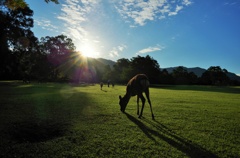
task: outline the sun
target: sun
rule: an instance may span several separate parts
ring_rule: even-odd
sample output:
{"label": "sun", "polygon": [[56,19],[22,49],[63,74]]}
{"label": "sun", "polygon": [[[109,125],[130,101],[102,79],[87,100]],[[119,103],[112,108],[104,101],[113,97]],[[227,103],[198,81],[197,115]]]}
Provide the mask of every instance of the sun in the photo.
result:
{"label": "sun", "polygon": [[83,56],[86,57],[96,58],[99,57],[99,52],[95,49],[94,45],[87,43],[83,44],[80,48],[80,51]]}

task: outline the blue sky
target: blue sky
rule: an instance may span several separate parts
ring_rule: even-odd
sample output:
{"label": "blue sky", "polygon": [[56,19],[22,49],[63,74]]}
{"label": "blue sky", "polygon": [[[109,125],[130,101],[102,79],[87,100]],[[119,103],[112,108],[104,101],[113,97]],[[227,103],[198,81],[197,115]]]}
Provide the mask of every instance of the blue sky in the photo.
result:
{"label": "blue sky", "polygon": [[110,59],[114,61],[121,58],[126,58],[130,59],[138,55],[143,56],[149,55],[159,62],[160,68],[179,66],[208,68],[211,66],[219,66],[240,75],[240,11],[240,0],[59,0],[60,4],[46,3],[42,0],[26,0],[30,7],[34,12],[34,26],[33,31],[38,38],[63,34],[71,38],[79,51],[86,55]]}

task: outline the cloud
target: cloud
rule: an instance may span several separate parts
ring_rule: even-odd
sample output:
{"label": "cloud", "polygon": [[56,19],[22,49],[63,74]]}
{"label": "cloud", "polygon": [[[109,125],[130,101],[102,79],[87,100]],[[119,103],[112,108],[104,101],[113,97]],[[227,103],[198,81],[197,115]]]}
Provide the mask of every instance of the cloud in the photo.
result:
{"label": "cloud", "polygon": [[59,16],[56,17],[64,22],[64,28],[67,29],[63,31],[72,37],[76,40],[82,40],[86,37],[88,33],[86,29],[83,27],[85,22],[89,21],[88,16],[94,9],[100,0],[65,0],[65,4],[64,2],[61,6],[61,11],[62,11]]}
{"label": "cloud", "polygon": [[110,57],[115,58],[113,57],[118,57],[120,53],[124,51],[127,47],[127,46],[123,44],[116,47],[113,47],[109,54]]}
{"label": "cloud", "polygon": [[136,53],[137,55],[142,54],[150,53],[153,52],[157,51],[161,51],[166,48],[163,46],[157,45],[159,46],[145,48],[141,50]]}
{"label": "cloud", "polygon": [[191,5],[193,3],[189,0],[183,0],[182,4],[186,6]]}
{"label": "cloud", "polygon": [[226,1],[223,5],[231,7],[238,7],[239,9],[240,5],[239,0],[230,0]]}
{"label": "cloud", "polygon": [[[177,0],[179,1],[173,0],[147,0],[149,1],[143,0],[123,0],[125,1],[120,1],[116,2],[115,7],[120,15],[127,23],[132,22],[136,25],[142,26],[146,24],[147,21],[152,21],[158,19],[163,19],[169,16],[173,16],[178,14],[180,10],[181,10],[185,7],[188,6],[193,3],[189,0]],[[133,27],[133,25],[132,24],[129,26]]]}
{"label": "cloud", "polygon": [[179,11],[183,9],[183,6],[178,6],[177,4],[175,11],[173,12],[169,12],[168,16],[170,16],[177,15]]}
{"label": "cloud", "polygon": [[43,29],[50,31],[54,31],[59,32],[55,30],[59,29],[58,28],[58,27],[52,24],[50,20],[43,18],[38,18],[40,19],[35,19],[34,22],[36,24],[42,28]]}
{"label": "cloud", "polygon": [[100,41],[98,40],[93,40],[94,43],[100,43]]}

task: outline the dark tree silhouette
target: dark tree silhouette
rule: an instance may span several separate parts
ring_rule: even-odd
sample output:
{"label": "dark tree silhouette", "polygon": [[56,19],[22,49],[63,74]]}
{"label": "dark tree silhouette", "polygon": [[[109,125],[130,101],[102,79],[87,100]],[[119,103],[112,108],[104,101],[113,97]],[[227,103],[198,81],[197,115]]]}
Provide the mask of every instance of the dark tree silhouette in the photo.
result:
{"label": "dark tree silhouette", "polygon": [[171,74],[170,75],[166,69],[163,69],[160,73],[159,79],[159,83],[162,84],[174,84],[174,80]]}
{"label": "dark tree silhouette", "polygon": [[[9,9],[14,10],[21,8],[24,9],[22,8],[28,7],[28,4],[24,1],[26,0],[1,0],[0,3],[0,5],[4,5],[9,8]],[[59,1],[57,0],[44,0],[46,3],[53,2],[57,4],[59,4]]]}
{"label": "dark tree silhouette", "polygon": [[227,75],[227,70],[225,69],[221,69],[221,67],[219,66],[212,66],[208,68],[207,71],[202,74],[201,78],[201,82],[202,84],[213,85],[224,85],[228,84],[230,80]]}
{"label": "dark tree silhouette", "polygon": [[66,64],[69,59],[71,59],[71,56],[75,49],[75,47],[71,39],[66,36],[62,35],[58,35],[60,36],[53,37],[49,37],[49,36],[42,38],[40,44],[43,52],[47,55],[47,59],[51,64],[51,77],[53,80],[57,80],[59,78],[65,77],[65,75],[61,74],[61,71],[64,71],[64,69],[68,69],[63,65]]}
{"label": "dark tree silhouette", "polygon": [[146,57],[136,56],[138,57],[133,57],[131,60],[131,64],[130,64],[132,69],[131,76],[131,77],[135,75],[136,74],[143,73],[147,75],[151,83],[158,83],[159,81],[158,82],[160,71],[160,67],[157,61],[148,55]]}
{"label": "dark tree silhouette", "polygon": [[177,67],[176,69],[174,69],[172,74],[174,78],[175,82],[175,84],[187,84],[189,83],[188,78],[188,73],[186,69],[182,66]]}
{"label": "dark tree silhouette", "polygon": [[130,71],[130,60],[123,58],[119,59],[118,59],[115,65],[113,65],[112,76],[112,78],[110,78],[116,82],[121,83],[127,83],[129,78],[128,72]]}
{"label": "dark tree silhouette", "polygon": [[0,66],[0,73],[1,79],[8,79],[19,78],[19,73],[18,68],[20,63],[18,62],[23,62],[19,59],[22,57],[26,58],[26,52],[29,52],[35,48],[37,40],[34,35],[32,31],[30,30],[33,25],[33,20],[32,18],[33,12],[29,7],[14,9],[16,10],[12,10],[8,8],[4,5],[0,5],[0,33],[1,31],[0,38],[0,61],[1,59]]}

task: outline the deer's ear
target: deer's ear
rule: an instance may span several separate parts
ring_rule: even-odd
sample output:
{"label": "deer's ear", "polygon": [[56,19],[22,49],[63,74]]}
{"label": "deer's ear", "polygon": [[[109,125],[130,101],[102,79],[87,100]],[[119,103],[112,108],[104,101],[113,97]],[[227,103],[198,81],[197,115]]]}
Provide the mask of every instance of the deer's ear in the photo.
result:
{"label": "deer's ear", "polygon": [[119,98],[121,101],[122,98],[119,94]]}

